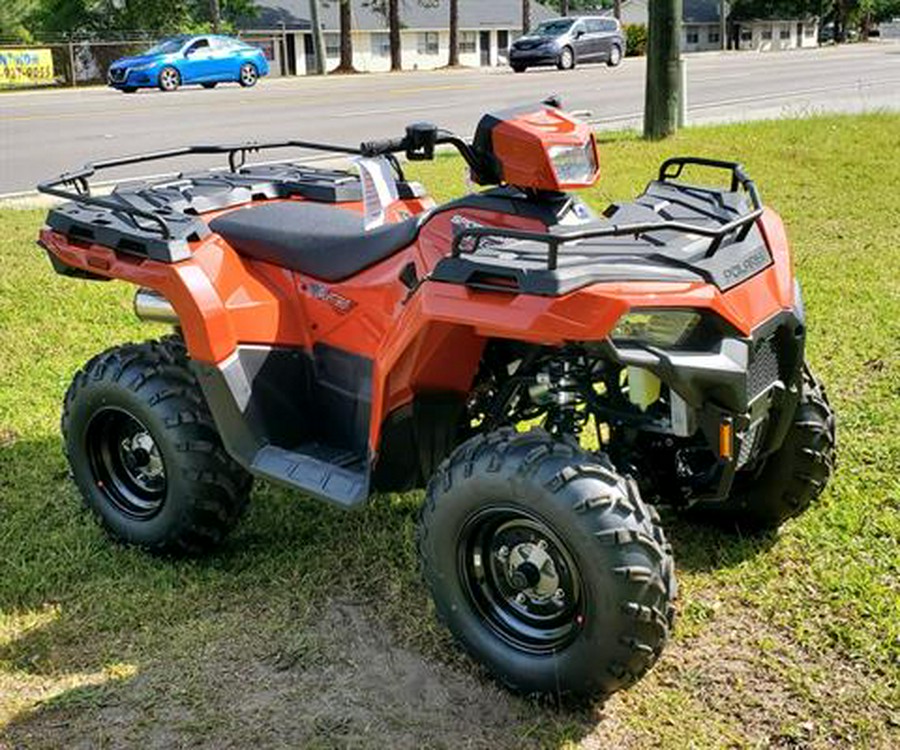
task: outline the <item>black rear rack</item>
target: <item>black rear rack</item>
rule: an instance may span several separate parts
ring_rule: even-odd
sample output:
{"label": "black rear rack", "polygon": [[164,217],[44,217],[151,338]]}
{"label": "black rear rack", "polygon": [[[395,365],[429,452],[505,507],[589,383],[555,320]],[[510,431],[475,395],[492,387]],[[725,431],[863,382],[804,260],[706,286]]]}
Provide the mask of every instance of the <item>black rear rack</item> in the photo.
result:
{"label": "black rear rack", "polygon": [[737,243],[744,240],[764,210],[754,182],[747,176],[742,165],[738,163],[695,157],[674,157],[664,161],[659,170],[659,183],[665,183],[677,179],[686,165],[696,165],[729,170],[732,176],[731,192],[737,192],[740,187],[747,193],[753,206],[752,210],[718,227],[711,227],[680,221],[666,220],[621,224],[577,231],[546,232],[475,226],[458,229],[453,241],[451,257],[458,258],[464,253],[469,254],[477,252],[483,238],[529,241],[548,245],[547,271],[556,271],[558,266],[560,246],[582,240],[610,237],[632,236],[636,238],[647,233],[669,230],[708,237],[712,240],[705,256],[710,259],[717,252],[725,238],[734,232]]}
{"label": "black rear rack", "polygon": [[[227,145],[200,145],[133,155],[90,163],[75,171],[63,173],[57,177],[40,183],[36,188],[39,192],[72,201],[78,204],[106,209],[131,217],[136,228],[146,232],[150,228],[140,224],[137,219],[150,221],[164,242],[173,238],[172,228],[167,221],[168,216],[176,217],[176,213],[172,208],[160,207],[151,212],[114,199],[94,196],[91,192],[90,180],[97,172],[118,167],[195,155],[227,154],[228,170],[235,174],[245,165],[248,154],[273,149],[294,148],[349,155],[361,155],[361,149],[336,145],[294,140],[279,142],[251,142]],[[399,162],[391,155],[387,155],[402,181],[404,177]]]}

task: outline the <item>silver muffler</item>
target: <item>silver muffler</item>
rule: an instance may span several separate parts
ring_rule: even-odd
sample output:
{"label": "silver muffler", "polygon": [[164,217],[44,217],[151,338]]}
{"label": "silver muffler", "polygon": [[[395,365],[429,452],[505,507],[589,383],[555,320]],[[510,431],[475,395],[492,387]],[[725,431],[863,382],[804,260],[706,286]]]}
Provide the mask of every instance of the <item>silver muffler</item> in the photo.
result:
{"label": "silver muffler", "polygon": [[134,297],[134,312],[141,321],[161,323],[172,325],[179,325],[179,320],[177,314],[172,306],[165,297],[153,290],[144,288],[139,288]]}

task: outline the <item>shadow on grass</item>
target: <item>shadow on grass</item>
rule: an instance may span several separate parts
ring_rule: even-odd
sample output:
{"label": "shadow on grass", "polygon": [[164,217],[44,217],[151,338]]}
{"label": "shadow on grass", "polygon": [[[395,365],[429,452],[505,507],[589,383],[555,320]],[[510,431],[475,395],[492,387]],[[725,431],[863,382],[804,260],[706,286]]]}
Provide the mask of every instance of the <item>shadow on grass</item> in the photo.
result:
{"label": "shadow on grass", "polygon": [[453,646],[447,633],[437,625],[419,575],[412,536],[421,493],[378,496],[360,513],[346,513],[260,483],[255,490],[249,513],[217,554],[198,560],[156,558],[109,541],[81,505],[54,435],[35,441],[16,441],[0,449],[0,490],[3,496],[0,559],[6,571],[0,580],[0,671],[19,695],[19,705],[0,707],[6,714],[18,712],[0,736],[16,747],[53,747],[103,744],[168,746],[194,743],[205,747],[288,746],[555,746],[585,736],[597,723],[592,711],[560,710],[515,698],[496,686]]}

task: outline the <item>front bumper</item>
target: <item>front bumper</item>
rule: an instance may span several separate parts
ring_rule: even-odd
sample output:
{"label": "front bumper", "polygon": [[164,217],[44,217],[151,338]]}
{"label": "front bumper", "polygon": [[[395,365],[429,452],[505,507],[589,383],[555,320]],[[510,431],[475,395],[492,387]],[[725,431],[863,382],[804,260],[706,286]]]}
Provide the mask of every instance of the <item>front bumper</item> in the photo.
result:
{"label": "front bumper", "polygon": [[[719,458],[716,471],[700,494],[691,497],[692,501],[724,499],[730,492],[735,473],[779,449],[789,428],[801,395],[805,337],[805,326],[802,303],[795,309],[780,313],[758,327],[747,338],[723,337],[713,350],[702,352],[665,350],[645,345],[613,346],[613,353],[621,364],[649,370],[669,388],[670,417],[647,422],[646,429],[684,439],[698,438]],[[730,446],[722,446],[723,433],[729,435]]]}
{"label": "front bumper", "polygon": [[517,50],[513,48],[509,53],[509,60],[510,64],[536,65],[545,65],[556,64],[559,58],[559,50],[552,48],[538,48],[526,50]]}
{"label": "front bumper", "polygon": [[109,86],[117,89],[131,88],[155,85],[155,71],[151,70],[117,69],[110,69],[107,78],[107,82]]}

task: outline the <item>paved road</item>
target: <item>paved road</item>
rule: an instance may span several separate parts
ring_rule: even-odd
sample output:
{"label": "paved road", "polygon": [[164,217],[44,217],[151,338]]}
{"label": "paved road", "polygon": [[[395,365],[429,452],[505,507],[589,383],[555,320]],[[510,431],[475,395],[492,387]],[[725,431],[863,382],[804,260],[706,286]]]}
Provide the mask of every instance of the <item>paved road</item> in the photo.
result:
{"label": "paved road", "polygon": [[[363,139],[401,135],[406,122],[427,119],[468,135],[482,112],[559,92],[568,108],[589,109],[604,126],[638,124],[643,101],[644,62],[628,58],[617,70],[594,64],[564,74],[553,69],[532,70],[522,75],[498,69],[265,80],[254,91],[224,84],[211,91],[187,88],[170,95],[151,90],[128,96],[108,89],[64,90],[0,94],[0,194],[31,189],[39,180],[94,159],[190,144],[263,140],[310,139],[357,145]],[[692,122],[784,116],[821,111],[855,111],[900,107],[900,44],[873,44],[780,53],[708,53],[689,56],[689,117]],[[141,165],[110,174],[114,178],[198,166],[183,162],[176,167]]]}

